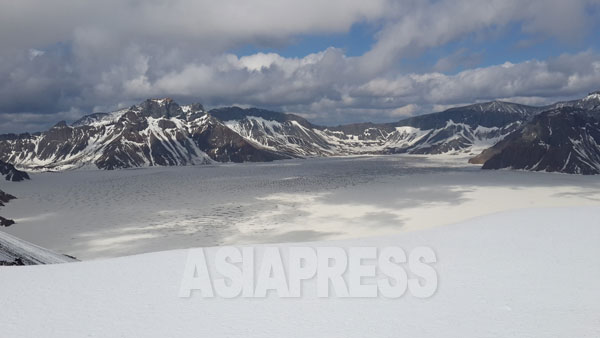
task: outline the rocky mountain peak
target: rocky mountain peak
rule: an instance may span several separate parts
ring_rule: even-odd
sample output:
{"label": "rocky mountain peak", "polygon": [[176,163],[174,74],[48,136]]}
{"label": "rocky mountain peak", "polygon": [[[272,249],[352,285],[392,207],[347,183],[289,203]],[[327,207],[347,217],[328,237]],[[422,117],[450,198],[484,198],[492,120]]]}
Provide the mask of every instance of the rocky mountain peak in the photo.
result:
{"label": "rocky mountain peak", "polygon": [[585,109],[594,111],[598,111],[600,108],[600,91],[590,92],[585,98],[569,101],[559,102],[555,104],[548,107],[548,109],[555,108],[568,107],[572,107]]}
{"label": "rocky mountain peak", "polygon": [[194,103],[188,106],[191,112],[196,112],[204,111],[204,108],[202,104],[200,103]]}
{"label": "rocky mountain peak", "polygon": [[138,107],[142,116],[156,118],[160,118],[162,117],[169,118],[181,115],[183,112],[182,108],[174,101],[170,98],[165,98],[161,99],[148,99],[140,104]]}
{"label": "rocky mountain peak", "polygon": [[193,104],[181,106],[182,110],[185,114],[182,116],[185,120],[190,121],[194,120],[204,115],[205,114],[205,110],[202,104],[198,103],[193,103]]}
{"label": "rocky mountain peak", "polygon": [[166,105],[171,103],[174,102],[172,98],[166,97],[165,98],[161,98],[149,99],[149,101],[152,101],[157,103],[161,105]]}
{"label": "rocky mountain peak", "polygon": [[55,124],[52,128],[53,129],[60,129],[67,128],[68,126],[66,122],[66,121],[62,120],[64,121],[61,121]]}
{"label": "rocky mountain peak", "polygon": [[587,101],[592,100],[600,101],[600,90],[588,94],[583,100]]}

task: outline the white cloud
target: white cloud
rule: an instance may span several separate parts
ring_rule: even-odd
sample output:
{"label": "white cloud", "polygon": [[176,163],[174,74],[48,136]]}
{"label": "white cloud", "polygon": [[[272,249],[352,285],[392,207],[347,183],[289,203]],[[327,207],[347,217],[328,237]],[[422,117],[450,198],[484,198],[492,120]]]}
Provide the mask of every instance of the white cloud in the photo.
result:
{"label": "white cloud", "polygon": [[471,53],[468,49],[464,48],[460,48],[451,54],[447,56],[440,58],[435,64],[433,68],[434,70],[442,72],[446,72],[453,71],[460,67],[465,68],[471,68],[477,66],[481,61],[482,57],[482,53]]}
{"label": "white cloud", "polygon": [[157,40],[164,42],[183,42],[210,43],[217,47],[225,47],[232,44],[285,39],[298,34],[334,33],[347,31],[353,23],[363,20],[371,20],[381,17],[387,8],[388,0],[330,0],[326,1],[314,0],[297,1],[293,0],[255,0],[251,1],[237,0],[152,0],[148,1],[130,0],[79,1],[65,0],[41,1],[37,0],[21,0],[1,3],[0,8],[0,41],[4,45],[22,46],[51,44],[56,42],[69,40],[80,31],[101,31],[115,39],[134,41]]}
{"label": "white cloud", "polygon": [[410,116],[414,114],[415,112],[419,111],[420,107],[418,105],[414,104],[409,104],[392,110],[389,115],[391,117],[397,117],[401,118]]}
{"label": "white cloud", "polygon": [[37,57],[40,56],[44,55],[45,52],[40,50],[38,50],[34,48],[30,48],[29,51],[29,57],[30,61],[31,61]]}
{"label": "white cloud", "polygon": [[379,74],[387,69],[402,56],[414,54],[429,48],[444,45],[468,34],[485,34],[513,22],[521,22],[525,31],[545,37],[556,37],[568,42],[583,36],[582,32],[592,24],[599,17],[588,15],[588,6],[600,3],[598,0],[576,0],[572,1],[554,0],[486,0],[482,1],[464,0],[442,0],[433,2],[405,1],[397,12],[397,17],[384,27],[379,34],[377,43],[361,60],[361,70],[367,75]]}
{"label": "white cloud", "polygon": [[[493,99],[515,99],[521,102],[546,103],[557,97],[572,97],[600,87],[600,55],[591,51],[549,59],[475,68],[479,63],[479,53],[462,48],[438,60],[431,70],[409,71],[399,65],[404,58],[474,35],[484,40],[513,22],[521,23],[529,42],[554,37],[562,41],[574,41],[587,33],[592,22],[598,18],[597,12],[586,10],[593,4],[600,4],[600,0],[484,0],[480,1],[460,0],[419,1],[415,0],[360,0],[252,1],[230,0],[217,1],[167,0],[43,1],[21,0],[0,3],[0,130],[7,131],[31,128],[33,116],[24,113],[40,112],[40,125],[65,112],[81,113],[127,105],[148,97],[169,96],[185,102],[200,101],[208,106],[238,104],[291,111],[313,117],[316,122],[329,123],[370,120],[383,121],[463,103]],[[274,47],[293,42],[299,35],[347,32],[354,23],[368,21],[381,28],[375,35],[375,44],[363,56],[347,57],[342,49],[330,48],[302,57],[289,58],[273,53],[259,53],[238,57],[228,51],[248,45]],[[26,121],[17,119],[15,113],[22,113],[31,120]],[[443,73],[463,70],[451,75]]]}
{"label": "white cloud", "polygon": [[446,75],[439,73],[413,74],[402,75],[392,78],[376,78],[357,88],[361,94],[367,96],[383,96],[404,97],[419,94],[420,103],[441,104],[446,104],[517,97],[545,97],[551,100],[557,96],[566,96],[582,93],[596,86],[600,86],[600,55],[590,52],[585,52],[574,55],[565,54],[558,58],[545,61],[539,61],[533,60],[515,64],[509,63],[487,67],[466,70],[453,75]]}

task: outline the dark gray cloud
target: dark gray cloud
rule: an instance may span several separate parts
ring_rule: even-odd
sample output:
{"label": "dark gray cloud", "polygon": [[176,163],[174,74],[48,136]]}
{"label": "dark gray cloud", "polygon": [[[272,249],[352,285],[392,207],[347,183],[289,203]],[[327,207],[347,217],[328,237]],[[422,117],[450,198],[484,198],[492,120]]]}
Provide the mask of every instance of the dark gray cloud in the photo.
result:
{"label": "dark gray cloud", "polygon": [[[588,8],[600,2],[596,0],[561,1],[557,0],[418,1],[412,0],[248,1],[137,0],[73,1],[67,0],[43,1],[19,0],[0,3],[0,128],[0,132],[17,132],[43,129],[61,119],[72,120],[83,114],[126,106],[148,97],[170,96],[183,102],[199,101],[210,106],[237,104],[258,106],[297,112],[324,124],[366,120],[382,121],[477,100],[508,98],[530,103],[545,103],[555,98],[579,95],[600,86],[600,55],[592,51],[564,55],[558,58],[478,68],[478,54],[464,49],[439,60],[431,71],[414,73],[395,66],[403,57],[441,46],[470,34],[484,34],[514,22],[521,22],[525,31],[533,36],[569,41],[585,35],[596,14]],[[346,32],[355,22],[376,22],[382,27],[371,50],[359,57],[347,57],[342,50],[332,48],[300,58],[286,58],[276,54],[257,54],[240,57],[227,53],[232,48],[252,44],[279,46],[301,35]],[[453,75],[441,73],[458,69],[467,69]]]}

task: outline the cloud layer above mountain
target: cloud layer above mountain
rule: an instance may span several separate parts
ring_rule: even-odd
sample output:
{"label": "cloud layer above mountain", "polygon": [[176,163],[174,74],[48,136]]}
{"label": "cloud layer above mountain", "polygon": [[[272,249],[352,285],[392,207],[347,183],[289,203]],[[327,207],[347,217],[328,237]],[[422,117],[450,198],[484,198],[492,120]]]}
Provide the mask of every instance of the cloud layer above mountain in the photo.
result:
{"label": "cloud layer above mountain", "polygon": [[[509,99],[525,103],[542,104],[556,99],[584,95],[588,90],[600,89],[600,51],[586,44],[586,38],[596,35],[600,0],[551,0],[423,1],[359,0],[249,1],[229,0],[215,1],[169,0],[42,1],[20,0],[0,3],[0,132],[41,130],[59,119],[73,120],[83,114],[126,106],[148,97],[170,96],[185,103],[196,101],[212,106],[236,104],[258,106],[303,114],[317,122],[328,123],[369,120],[383,121],[444,108],[453,105],[493,99]],[[284,57],[277,53],[259,51],[289,45],[306,36],[330,36],[348,33],[355,24],[365,24],[372,29],[373,43],[363,55],[349,57],[344,49],[333,47],[303,55]],[[474,40],[480,47],[515,32],[523,39],[514,48],[549,40],[565,48],[564,54],[513,61],[510,50],[503,51],[506,60],[492,64],[480,64],[484,51],[471,49],[460,41]],[[428,63],[419,63],[420,58],[434,50],[441,55]],[[251,45],[258,51],[245,55],[233,51]]]}

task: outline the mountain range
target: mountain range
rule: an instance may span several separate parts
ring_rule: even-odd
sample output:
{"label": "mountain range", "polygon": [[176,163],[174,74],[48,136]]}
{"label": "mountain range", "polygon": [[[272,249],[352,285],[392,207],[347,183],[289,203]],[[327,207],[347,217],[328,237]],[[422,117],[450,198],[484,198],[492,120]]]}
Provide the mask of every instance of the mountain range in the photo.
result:
{"label": "mountain range", "polygon": [[463,154],[472,155],[471,163],[483,164],[484,169],[508,168],[586,174],[600,174],[600,92],[594,92],[582,99],[539,107],[496,101],[453,108],[440,112],[417,116],[392,123],[363,123],[328,127],[315,125],[300,116],[253,108],[230,107],[207,110],[200,104],[180,105],[170,99],[150,99],[128,108],[108,113],[97,113],[86,116],[70,124],[63,121],[44,132],[0,135],[0,160],[13,164],[20,169],[30,171],[61,170],[80,168],[116,169],[133,167],[208,164],[218,162],[258,162],[318,156],[336,156],[366,154]]}

